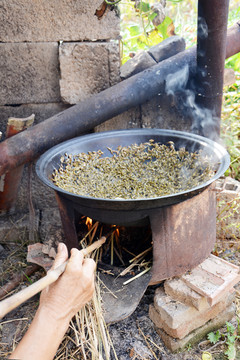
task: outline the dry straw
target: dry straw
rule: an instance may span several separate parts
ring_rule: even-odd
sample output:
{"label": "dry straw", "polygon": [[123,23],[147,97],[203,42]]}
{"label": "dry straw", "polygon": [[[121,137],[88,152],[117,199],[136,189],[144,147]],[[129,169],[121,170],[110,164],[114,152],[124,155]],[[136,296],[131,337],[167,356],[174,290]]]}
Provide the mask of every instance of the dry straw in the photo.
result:
{"label": "dry straw", "polygon": [[[107,326],[104,319],[104,313],[101,294],[101,281],[97,273],[95,284],[95,291],[92,300],[85,305],[75,316],[70,324],[69,331],[67,332],[54,360],[78,359],[91,360],[109,360],[114,358],[118,359],[109,334]],[[86,241],[86,237],[90,235],[90,233],[94,231],[95,227],[94,225],[81,242],[83,248],[87,246]],[[98,257],[99,249],[90,256],[95,259]]]}

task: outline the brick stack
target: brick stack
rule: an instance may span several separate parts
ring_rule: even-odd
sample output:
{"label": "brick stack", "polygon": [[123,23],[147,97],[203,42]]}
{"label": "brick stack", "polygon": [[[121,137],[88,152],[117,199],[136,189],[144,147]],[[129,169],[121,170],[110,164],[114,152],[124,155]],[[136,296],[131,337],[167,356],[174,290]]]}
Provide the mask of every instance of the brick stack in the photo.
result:
{"label": "brick stack", "polygon": [[181,349],[189,343],[194,343],[210,332],[222,326],[233,317],[235,309],[234,300],[234,287],[240,280],[239,267],[217,257],[211,254],[206,260],[191,271],[178,278],[175,278],[165,281],[164,286],[157,289],[155,293],[154,304],[151,304],[149,310],[149,316],[154,323],[158,333],[168,348],[173,352]]}

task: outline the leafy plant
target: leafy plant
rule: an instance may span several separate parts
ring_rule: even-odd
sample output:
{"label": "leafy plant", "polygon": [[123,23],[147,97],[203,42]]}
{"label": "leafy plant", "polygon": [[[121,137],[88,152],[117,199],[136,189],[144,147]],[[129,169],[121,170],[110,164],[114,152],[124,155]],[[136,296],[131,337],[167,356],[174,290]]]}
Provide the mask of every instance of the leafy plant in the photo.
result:
{"label": "leafy plant", "polygon": [[[146,50],[167,38],[173,31],[173,21],[169,16],[165,16],[164,1],[157,3],[152,0],[145,0],[147,1],[137,0],[134,1],[126,0],[119,3],[119,7],[121,15],[122,52],[122,64],[126,62],[130,58],[139,50]],[[176,3],[183,1],[181,0],[170,0]]]}
{"label": "leafy plant", "polygon": [[[166,15],[165,20],[156,24],[159,15],[155,5],[158,4],[164,4],[164,0],[137,0],[118,0],[114,1],[104,0],[109,4],[117,4],[120,10],[121,16],[122,53],[122,63],[126,62],[137,50],[146,50],[150,47],[155,45],[163,40],[175,31],[178,35],[183,36],[188,47],[196,43],[197,17],[197,5],[196,1],[190,0],[167,0],[165,9]],[[238,0],[231,0],[230,7],[228,25],[230,27],[239,20],[240,8]],[[227,66],[232,67],[239,68],[239,63],[240,55],[238,54],[227,61]]]}
{"label": "leafy plant", "polygon": [[230,322],[226,322],[226,332],[224,333],[219,331],[219,330],[215,332],[210,332],[207,336],[207,337],[211,344],[216,345],[221,339],[223,344],[224,343],[226,347],[226,351],[223,353],[227,356],[228,360],[234,360],[236,355],[236,348],[235,343],[240,339],[239,322],[239,318],[237,328],[232,324]]}
{"label": "leafy plant", "polygon": [[218,331],[214,333],[214,332],[209,333],[207,337],[208,337],[208,339],[212,344],[216,344],[221,338],[222,335],[221,334],[219,330]]}
{"label": "leafy plant", "polygon": [[186,351],[188,351],[188,352],[192,350],[192,346],[191,343],[190,343],[186,345]]}

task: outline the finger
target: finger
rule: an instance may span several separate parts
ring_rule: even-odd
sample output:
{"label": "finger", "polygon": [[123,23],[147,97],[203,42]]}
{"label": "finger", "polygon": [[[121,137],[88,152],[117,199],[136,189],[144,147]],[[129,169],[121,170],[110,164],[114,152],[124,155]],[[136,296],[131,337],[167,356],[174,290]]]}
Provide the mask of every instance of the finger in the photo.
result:
{"label": "finger", "polygon": [[68,253],[66,245],[63,243],[59,243],[58,247],[57,254],[53,263],[51,270],[57,269],[56,268],[64,263],[68,258]]}
{"label": "finger", "polygon": [[91,258],[86,258],[85,260],[84,258],[83,265],[84,269],[86,269],[86,271],[90,271],[88,272],[93,273],[95,271],[96,267],[96,262]]}
{"label": "finger", "polygon": [[71,256],[68,262],[68,264],[66,270],[67,271],[81,271],[84,258],[84,257],[83,253],[75,248],[71,249]]}

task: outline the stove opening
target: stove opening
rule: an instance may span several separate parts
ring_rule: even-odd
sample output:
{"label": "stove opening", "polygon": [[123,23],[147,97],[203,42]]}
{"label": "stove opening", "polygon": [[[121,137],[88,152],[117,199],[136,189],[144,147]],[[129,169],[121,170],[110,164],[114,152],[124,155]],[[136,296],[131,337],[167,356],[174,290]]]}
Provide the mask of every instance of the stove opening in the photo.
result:
{"label": "stove opening", "polygon": [[152,233],[150,224],[142,227],[129,227],[105,224],[101,223],[86,216],[82,216],[77,220],[76,229],[80,245],[80,247],[84,247],[99,239],[102,236],[106,236],[106,241],[100,249],[98,249],[95,255],[95,259],[98,265],[98,270],[117,276],[125,276],[129,280],[133,277],[142,273],[149,271],[152,265]]}

